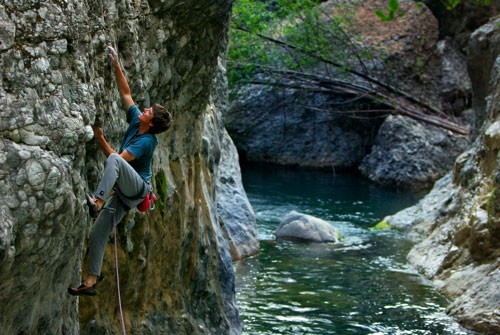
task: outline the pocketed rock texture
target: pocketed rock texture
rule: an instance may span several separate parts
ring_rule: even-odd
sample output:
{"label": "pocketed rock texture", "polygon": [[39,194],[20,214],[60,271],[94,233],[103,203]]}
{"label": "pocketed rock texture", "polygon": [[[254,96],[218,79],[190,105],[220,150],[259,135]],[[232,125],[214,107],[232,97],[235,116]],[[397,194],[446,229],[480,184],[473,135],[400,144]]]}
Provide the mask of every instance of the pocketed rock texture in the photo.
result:
{"label": "pocketed rock texture", "polygon": [[[93,191],[102,170],[104,157],[93,140],[91,125],[99,123],[112,147],[117,148],[126,126],[125,116],[104,47],[109,44],[116,45],[135,100],[141,108],[157,101],[173,112],[174,122],[171,130],[160,136],[153,162],[153,182],[159,198],[155,211],[144,215],[131,213],[119,228],[118,255],[120,267],[121,295],[127,333],[135,334],[239,334],[241,330],[234,294],[234,278],[229,248],[221,230],[216,216],[215,185],[218,175],[222,135],[215,105],[210,98],[219,53],[225,46],[231,0],[91,1],[66,1],[30,2],[14,0],[0,4],[0,139],[0,328],[4,334],[115,334],[121,332],[119,311],[117,303],[112,244],[107,247],[103,269],[104,279],[97,285],[98,297],[77,299],[66,294],[66,287],[80,283],[83,273],[87,237],[92,224],[82,203],[86,192]],[[206,123],[211,123],[216,131],[206,133]]]}
{"label": "pocketed rock texture", "polygon": [[[472,147],[457,158],[453,171],[437,182],[433,190],[415,206],[398,213],[387,220],[390,225],[401,227],[412,227],[412,231],[424,236],[423,240],[410,251],[408,259],[419,271],[434,281],[440,289],[453,299],[447,311],[466,326],[476,330],[482,334],[500,334],[500,328],[500,140],[500,16],[472,33],[469,49],[469,64],[475,97],[474,107],[477,114],[487,116],[480,133]],[[481,63],[481,71],[475,71]]]}

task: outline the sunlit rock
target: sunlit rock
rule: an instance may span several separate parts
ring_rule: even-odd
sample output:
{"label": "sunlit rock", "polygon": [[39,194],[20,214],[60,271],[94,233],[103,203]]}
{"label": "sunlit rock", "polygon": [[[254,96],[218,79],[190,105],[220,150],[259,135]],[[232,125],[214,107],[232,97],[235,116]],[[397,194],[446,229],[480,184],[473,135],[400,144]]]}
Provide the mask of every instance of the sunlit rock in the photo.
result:
{"label": "sunlit rock", "polygon": [[323,220],[310,215],[300,213],[295,211],[290,211],[282,220],[280,224],[276,229],[275,234],[278,239],[288,239],[312,242],[339,242],[341,238],[340,232],[330,224]]}
{"label": "sunlit rock", "polygon": [[219,169],[220,170],[216,186],[217,208],[220,223],[228,239],[233,260],[236,260],[259,253],[260,247],[255,216],[251,205],[242,186],[241,174],[239,165],[238,154],[227,132],[223,132],[222,147],[223,147]]}

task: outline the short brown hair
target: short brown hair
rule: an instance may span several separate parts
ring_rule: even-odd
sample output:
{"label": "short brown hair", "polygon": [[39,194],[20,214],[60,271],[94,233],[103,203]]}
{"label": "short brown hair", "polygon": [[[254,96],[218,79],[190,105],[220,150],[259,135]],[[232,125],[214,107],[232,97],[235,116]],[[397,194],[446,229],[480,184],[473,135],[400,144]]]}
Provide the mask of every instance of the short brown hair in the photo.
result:
{"label": "short brown hair", "polygon": [[153,134],[158,134],[165,131],[169,129],[172,119],[170,112],[168,112],[166,108],[160,105],[155,103],[153,107],[154,116],[151,121],[154,124],[150,127],[149,132]]}

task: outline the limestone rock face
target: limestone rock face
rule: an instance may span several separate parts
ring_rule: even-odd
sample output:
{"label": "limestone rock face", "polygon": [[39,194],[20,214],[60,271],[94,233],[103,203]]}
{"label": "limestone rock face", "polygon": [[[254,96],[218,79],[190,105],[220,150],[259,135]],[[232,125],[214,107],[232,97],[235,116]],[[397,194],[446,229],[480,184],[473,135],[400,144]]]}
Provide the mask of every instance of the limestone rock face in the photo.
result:
{"label": "limestone rock face", "polygon": [[415,225],[413,229],[425,237],[409,253],[408,259],[418,270],[436,282],[439,287],[453,299],[448,311],[465,325],[478,331],[482,334],[500,334],[500,237],[500,162],[498,154],[500,147],[500,18],[497,17],[474,32],[471,38],[469,54],[469,70],[473,71],[480,65],[483,70],[471,76],[475,99],[474,107],[479,115],[489,116],[481,128],[480,134],[470,149],[460,155],[455,162],[454,170],[438,182],[432,192],[413,208],[404,210],[388,220],[390,224],[401,225],[408,221]]}
{"label": "limestone rock face", "polygon": [[275,232],[276,237],[282,239],[288,239],[312,242],[338,242],[340,239],[340,234],[336,229],[327,222],[323,220],[310,215],[299,213],[295,211],[290,211],[282,220]]}
{"label": "limestone rock face", "polygon": [[[231,0],[147,1],[65,1],[31,2],[13,0],[0,4],[0,235],[0,327],[5,334],[115,334],[120,332],[112,244],[107,247],[103,269],[104,280],[98,283],[98,297],[77,299],[66,294],[66,287],[80,282],[85,261],[86,240],[91,224],[82,203],[86,192],[93,191],[102,170],[104,157],[93,140],[91,124],[101,125],[111,146],[117,149],[126,126],[125,116],[105,49],[108,44],[116,46],[135,101],[141,108],[158,101],[173,112],[174,122],[171,130],[160,136],[153,162],[153,181],[158,198],[156,210],[147,214],[131,213],[119,227],[118,257],[120,265],[121,293],[127,331],[132,334],[239,334],[241,330],[234,294],[234,280],[229,246],[219,225],[216,212],[215,187],[221,148],[221,122],[216,112],[217,106],[210,97],[218,62],[218,56],[225,46]],[[205,132],[207,122],[219,131]]]}
{"label": "limestone rock face", "polygon": [[[203,146],[208,156],[217,157],[219,163],[215,177],[216,191],[215,196],[216,200],[217,216],[224,235],[229,244],[232,259],[236,260],[256,254],[261,250],[258,238],[255,214],[244,189],[242,180],[238,154],[233,142],[223,125],[222,114],[227,108],[227,83],[225,57],[219,57],[218,71],[213,83],[212,97],[214,108],[211,117],[205,119],[205,125]],[[211,151],[219,153],[216,155],[209,155]],[[213,134],[217,134],[215,140]]]}

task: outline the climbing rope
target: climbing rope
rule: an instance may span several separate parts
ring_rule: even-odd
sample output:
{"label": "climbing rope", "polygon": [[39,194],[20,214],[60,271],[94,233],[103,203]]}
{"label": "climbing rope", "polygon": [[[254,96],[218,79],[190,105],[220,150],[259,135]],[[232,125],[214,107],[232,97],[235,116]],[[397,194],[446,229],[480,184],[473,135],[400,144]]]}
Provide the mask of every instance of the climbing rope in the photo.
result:
{"label": "climbing rope", "polygon": [[[116,204],[113,213],[113,220],[114,242],[115,262],[116,276],[117,284],[118,300],[121,318],[121,322],[122,330],[123,335],[126,335],[126,329],[122,307],[121,300],[120,280],[119,275],[118,251],[117,246],[117,231],[116,212],[119,201],[119,190],[120,189],[116,188],[115,194],[115,198]],[[156,199],[156,195],[151,192],[147,195],[148,204],[147,209],[152,210],[154,209],[154,203]],[[148,232],[149,230],[149,223],[148,225]]]}
{"label": "climbing rope", "polygon": [[120,288],[119,269],[118,259],[117,242],[117,235],[116,212],[116,208],[118,205],[118,191],[117,189],[116,198],[116,202],[115,209],[113,215],[113,220],[114,240],[115,262],[116,276],[117,284],[118,300],[120,313],[121,317],[121,321],[122,331],[123,335],[126,335],[126,330],[123,311],[122,309],[121,298]]}

